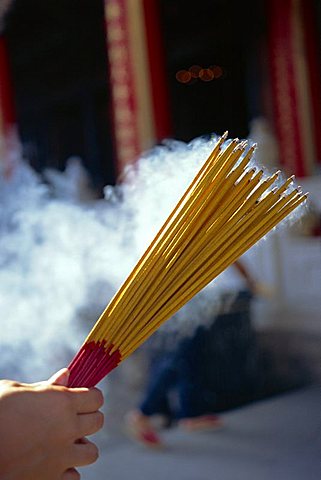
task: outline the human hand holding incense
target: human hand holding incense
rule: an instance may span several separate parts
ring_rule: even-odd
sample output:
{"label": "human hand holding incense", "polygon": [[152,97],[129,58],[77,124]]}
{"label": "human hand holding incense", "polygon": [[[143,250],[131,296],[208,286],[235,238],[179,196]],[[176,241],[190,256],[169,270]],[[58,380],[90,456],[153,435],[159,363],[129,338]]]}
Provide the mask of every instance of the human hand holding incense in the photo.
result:
{"label": "human hand holding incense", "polygon": [[47,381],[31,384],[18,383],[10,380],[0,380],[0,480],[74,480],[79,479],[80,475],[74,467],[87,465],[95,462],[98,457],[98,450],[95,444],[89,441],[84,437],[97,432],[103,426],[103,414],[98,410],[103,404],[103,395],[98,389],[76,388],[67,388],[69,372],[65,368]]}

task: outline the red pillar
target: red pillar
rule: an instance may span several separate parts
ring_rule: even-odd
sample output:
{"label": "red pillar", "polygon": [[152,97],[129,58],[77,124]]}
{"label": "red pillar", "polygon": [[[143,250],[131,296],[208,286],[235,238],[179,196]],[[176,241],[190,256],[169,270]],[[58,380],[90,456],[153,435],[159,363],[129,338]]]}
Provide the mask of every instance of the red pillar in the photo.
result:
{"label": "red pillar", "polygon": [[311,110],[313,134],[315,145],[316,160],[321,166],[321,70],[320,57],[321,53],[320,48],[319,37],[321,34],[317,27],[316,21],[315,2],[306,1],[302,3],[302,13],[303,21],[305,26],[304,31],[304,38],[306,49],[306,61],[309,74],[309,87],[311,94]]}
{"label": "red pillar", "polygon": [[166,73],[165,57],[164,52],[164,47],[161,35],[160,20],[160,16],[157,4],[157,0],[143,0],[148,55],[151,83],[155,128],[155,137],[159,141],[170,136],[172,132],[170,115],[169,96]]}
{"label": "red pillar", "polygon": [[311,78],[317,76],[318,66],[318,56],[313,52],[311,47],[313,18],[308,21],[304,10],[313,8],[311,0],[304,1],[300,0],[271,0],[267,2],[269,31],[268,36],[268,42],[272,98],[274,113],[274,121],[279,145],[280,157],[280,162],[288,173],[294,173],[299,177],[313,174],[318,160],[318,152],[320,141],[317,134],[320,121],[319,97],[320,93],[320,77],[317,92],[314,86],[317,82]]}
{"label": "red pillar", "polygon": [[0,164],[1,172],[5,177],[9,177],[13,171],[12,154],[11,149],[14,148],[14,145],[17,140],[16,135],[16,123],[12,84],[10,77],[9,66],[5,39],[1,34],[0,39]]}
{"label": "red pillar", "polygon": [[133,163],[142,152],[150,148],[156,143],[169,135],[169,112],[166,87],[166,81],[161,38],[158,26],[159,20],[154,0],[147,1],[141,0],[105,0],[106,32],[109,63],[111,96],[112,96],[112,112],[117,169],[120,174],[128,164]]}

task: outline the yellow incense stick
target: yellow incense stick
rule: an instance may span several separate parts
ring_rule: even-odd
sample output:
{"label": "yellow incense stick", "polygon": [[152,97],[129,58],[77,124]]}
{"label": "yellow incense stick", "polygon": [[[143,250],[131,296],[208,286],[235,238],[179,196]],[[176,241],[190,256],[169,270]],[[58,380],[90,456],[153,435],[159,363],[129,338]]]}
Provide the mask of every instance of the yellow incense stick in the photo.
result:
{"label": "yellow incense stick", "polygon": [[262,180],[263,170],[258,171],[250,165],[255,145],[246,150],[247,143],[234,139],[224,148],[226,134],[219,139],[211,153],[139,261],[100,317],[70,366],[71,374],[71,385],[93,386],[121,361],[129,355],[180,308],[231,264],[305,200],[306,196],[296,189],[289,189],[294,177],[287,178],[280,187],[273,187],[279,175],[279,171]]}

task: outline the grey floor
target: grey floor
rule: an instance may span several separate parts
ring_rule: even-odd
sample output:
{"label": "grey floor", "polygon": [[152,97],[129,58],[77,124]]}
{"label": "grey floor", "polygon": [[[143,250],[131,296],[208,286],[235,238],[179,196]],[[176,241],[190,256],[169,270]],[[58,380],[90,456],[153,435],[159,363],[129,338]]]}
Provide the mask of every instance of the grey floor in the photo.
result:
{"label": "grey floor", "polygon": [[106,419],[105,436],[97,437],[96,441],[100,444],[101,452],[100,458],[96,464],[81,470],[83,480],[150,480],[289,480],[321,480],[321,387],[310,388],[282,395],[238,409],[223,415],[225,427],[219,431],[186,434],[175,427],[162,435],[168,447],[162,451],[151,451],[133,443],[122,435],[106,436],[108,428],[108,418]]}

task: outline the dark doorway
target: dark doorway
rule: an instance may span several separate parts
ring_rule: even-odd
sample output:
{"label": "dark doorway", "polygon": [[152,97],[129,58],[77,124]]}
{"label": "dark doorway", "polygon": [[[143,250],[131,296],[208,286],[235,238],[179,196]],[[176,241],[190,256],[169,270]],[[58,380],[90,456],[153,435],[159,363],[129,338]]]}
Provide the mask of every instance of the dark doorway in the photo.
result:
{"label": "dark doorway", "polygon": [[[170,94],[174,138],[186,141],[198,136],[214,133],[221,134],[228,129],[231,136],[247,137],[249,131],[249,123],[252,118],[261,114],[260,83],[260,40],[264,32],[264,17],[261,10],[263,2],[250,0],[242,2],[235,0],[158,0],[161,16],[162,33],[165,45],[165,54]],[[203,68],[203,72],[192,71],[192,77],[190,68],[194,66]]]}
{"label": "dark doorway", "polygon": [[90,174],[95,187],[99,189],[106,184],[114,183],[115,178],[113,160],[109,114],[110,102],[108,85],[107,56],[105,40],[103,0],[16,0],[7,18],[5,35],[7,39],[16,103],[18,125],[25,155],[33,167],[40,171],[47,166],[63,169],[68,157],[76,155],[80,157]]}

